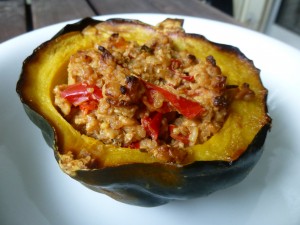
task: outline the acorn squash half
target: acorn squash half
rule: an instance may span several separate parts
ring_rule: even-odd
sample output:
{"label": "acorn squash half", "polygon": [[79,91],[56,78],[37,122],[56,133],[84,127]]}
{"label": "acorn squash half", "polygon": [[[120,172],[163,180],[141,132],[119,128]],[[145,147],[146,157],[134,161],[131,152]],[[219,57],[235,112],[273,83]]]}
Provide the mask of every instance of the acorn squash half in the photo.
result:
{"label": "acorn squash half", "polygon": [[228,84],[239,85],[247,83],[255,93],[255,98],[251,101],[233,101],[230,107],[230,114],[220,131],[204,143],[187,148],[188,155],[187,160],[181,163],[169,163],[163,162],[149,154],[141,151],[104,144],[100,141],[82,134],[68,123],[54,105],[53,89],[55,85],[66,82],[68,61],[71,55],[80,50],[87,49],[107,39],[113,33],[117,33],[127,40],[133,40],[141,45],[148,39],[159,34],[158,28],[135,20],[113,19],[102,21],[86,18],[77,23],[68,25],[64,28],[50,40],[40,45],[24,62],[22,72],[17,85],[17,90],[26,112],[30,119],[40,128],[47,143],[53,148],[56,160],[63,171],[92,190],[106,194],[115,199],[124,203],[142,206],[155,206],[167,203],[172,200],[183,200],[207,195],[215,191],[229,187],[244,179],[259,159],[263,151],[262,147],[271,124],[271,119],[268,114],[266,102],[267,90],[262,84],[258,70],[251,61],[236,47],[215,43],[198,34],[188,34],[183,31],[181,20],[168,20],[163,27],[178,49],[189,51],[200,59],[205,59],[208,55],[212,55],[227,78]]}

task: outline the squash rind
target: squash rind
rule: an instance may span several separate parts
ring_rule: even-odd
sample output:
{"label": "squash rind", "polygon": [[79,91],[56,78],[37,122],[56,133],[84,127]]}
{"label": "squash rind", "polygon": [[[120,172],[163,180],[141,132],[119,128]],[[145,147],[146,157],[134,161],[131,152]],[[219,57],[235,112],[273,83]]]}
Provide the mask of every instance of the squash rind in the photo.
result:
{"label": "squash rind", "polygon": [[[244,179],[258,161],[262,153],[262,148],[272,121],[267,114],[267,106],[266,104],[267,92],[266,88],[264,93],[260,93],[264,98],[262,102],[264,106],[262,109],[264,116],[260,125],[260,129],[242,155],[226,160],[199,161],[187,163],[187,165],[172,165],[160,163],[146,157],[144,160],[124,163],[123,165],[107,166],[103,164],[102,168],[95,168],[83,169],[71,172],[66,171],[61,164],[62,170],[89,188],[96,191],[106,194],[119,201],[130,204],[142,206],[155,206],[167,203],[172,200],[180,200],[193,198],[207,195],[213,192],[233,185]],[[75,24],[68,25],[51,39],[40,46],[24,61],[23,70],[17,85],[17,91],[24,106],[25,111],[31,120],[40,128],[47,143],[53,149],[57,160],[60,165],[61,157],[61,147],[65,141],[61,137],[57,124],[49,123],[49,118],[43,114],[40,114],[38,107],[32,103],[30,98],[25,94],[29,84],[26,82],[27,65],[34,61],[39,59],[42,50],[48,46],[53,42],[59,42],[61,37],[65,35],[76,35],[89,25],[94,25],[102,22],[87,18]],[[203,39],[208,45],[212,45],[220,51],[225,54],[237,56],[241,62],[251,65],[255,73],[260,72],[255,67],[252,61],[248,59],[238,48],[227,45],[218,44],[208,41],[204,36],[193,34],[186,34],[192,38]],[[119,19],[114,19],[106,21],[114,26],[130,24],[138,25],[148,29],[148,25],[138,21]],[[85,143],[89,142],[92,138],[84,137],[77,132],[72,131],[71,134],[84,138]],[[106,149],[102,150],[104,155],[114,147],[109,147]],[[137,158],[143,155],[143,153],[135,153]],[[90,149],[95,146],[92,142]],[[183,42],[183,47],[187,44]],[[51,106],[51,111],[55,108]]]}

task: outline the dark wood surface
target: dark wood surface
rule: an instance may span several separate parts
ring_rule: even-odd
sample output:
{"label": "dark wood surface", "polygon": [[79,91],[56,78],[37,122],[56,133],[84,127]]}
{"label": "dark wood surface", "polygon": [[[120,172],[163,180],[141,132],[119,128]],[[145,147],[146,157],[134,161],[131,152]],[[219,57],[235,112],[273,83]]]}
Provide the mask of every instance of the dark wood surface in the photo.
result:
{"label": "dark wood surface", "polygon": [[234,19],[218,10],[198,0],[0,0],[0,43],[13,37],[35,29],[60,22],[86,17],[90,17],[98,15],[114,14],[119,13],[161,13],[186,15],[215,20],[240,25]]}
{"label": "dark wood surface", "polygon": [[0,1],[0,30],[1,28],[0,35],[0,42],[4,41],[10,38],[23,33],[27,31],[25,9],[23,0],[16,0],[12,1]]}

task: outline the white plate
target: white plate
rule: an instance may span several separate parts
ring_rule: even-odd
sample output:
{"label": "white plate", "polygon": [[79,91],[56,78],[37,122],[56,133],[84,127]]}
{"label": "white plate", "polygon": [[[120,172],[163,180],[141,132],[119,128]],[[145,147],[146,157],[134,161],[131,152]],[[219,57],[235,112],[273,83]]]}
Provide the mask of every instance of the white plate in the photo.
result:
{"label": "white plate", "polygon": [[237,46],[245,53],[248,58],[253,59],[256,66],[261,69],[262,80],[269,91],[269,112],[273,119],[273,127],[266,141],[264,154],[258,164],[246,179],[238,185],[202,198],[181,202],[173,202],[156,208],[145,208],[127,205],[111,199],[104,195],[96,193],[87,189],[61,172],[54,159],[52,150],[46,145],[38,128],[31,123],[24,112],[15,90],[15,86],[19,76],[23,60],[41,43],[53,36],[65,23],[54,25],[25,34],[5,42],[0,45],[0,154],[0,224],[28,224],[32,225],[57,224],[87,225],[100,224],[110,225],[115,224],[145,225],[150,224],[168,224],[177,225],[188,224],[257,225],[300,225],[300,119],[299,115],[300,105],[299,96],[300,72],[300,52],[292,47],[260,34],[243,28],[209,20],[170,15],[146,14],[128,14],[97,17],[103,19],[115,17],[130,18],[136,18],[148,23],[155,24],[167,17],[185,18],[185,28],[187,32],[199,33],[214,41]]}

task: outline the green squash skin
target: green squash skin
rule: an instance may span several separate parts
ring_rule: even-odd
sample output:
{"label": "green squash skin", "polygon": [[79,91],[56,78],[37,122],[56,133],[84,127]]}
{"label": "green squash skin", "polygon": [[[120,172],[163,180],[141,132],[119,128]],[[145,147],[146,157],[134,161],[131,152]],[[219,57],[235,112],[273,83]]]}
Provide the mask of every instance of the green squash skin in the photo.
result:
{"label": "green squash skin", "polygon": [[[85,171],[84,170],[78,171],[73,178],[78,180],[91,189],[95,191],[104,193],[117,200],[128,204],[149,207],[161,205],[169,202],[173,200],[183,200],[196,198],[205,196],[217,191],[234,185],[242,181],[249,173],[259,160],[263,152],[264,141],[271,126],[265,125],[260,131],[244,153],[235,161],[230,163],[221,161],[201,162],[197,162],[181,167],[166,165],[157,163],[151,164],[136,164],[124,165],[116,167]],[[165,182],[169,178],[170,182]]]}
{"label": "green squash skin", "polygon": [[[263,126],[245,152],[236,160],[232,162],[218,161],[201,161],[183,166],[179,166],[159,163],[145,164],[139,163],[99,169],[83,170],[79,170],[70,176],[80,182],[85,186],[93,190],[107,195],[118,201],[128,204],[146,207],[152,207],[162,205],[174,200],[183,200],[195,198],[208,195],[216,191],[227,188],[240,182],[246,177],[259,160],[263,152],[263,146],[268,132],[271,126],[271,118],[270,121]],[[19,91],[22,84],[22,77],[17,83],[17,91],[23,104],[26,113],[33,123],[40,128],[47,143],[54,151],[55,158],[59,163],[59,153],[56,144],[57,137],[54,129],[48,121],[37,112],[33,110],[23,101]],[[73,31],[80,31],[88,25],[94,25],[101,22],[90,18],[85,18],[77,23],[68,25],[52,38],[51,40],[63,34]],[[246,57],[237,49],[228,45],[216,44],[221,48],[225,48],[226,51],[237,51],[241,57]]]}

